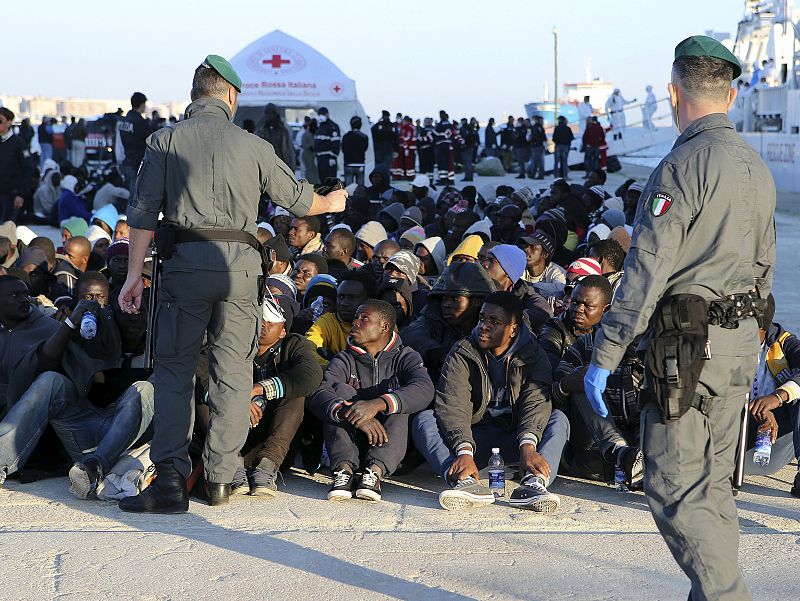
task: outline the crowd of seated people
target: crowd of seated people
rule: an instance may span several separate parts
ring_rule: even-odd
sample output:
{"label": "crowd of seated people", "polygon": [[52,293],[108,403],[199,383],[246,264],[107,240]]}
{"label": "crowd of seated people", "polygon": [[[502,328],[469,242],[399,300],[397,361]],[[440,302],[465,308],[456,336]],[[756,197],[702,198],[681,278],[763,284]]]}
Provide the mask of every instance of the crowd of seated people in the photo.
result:
{"label": "crowd of seated people", "polygon": [[[642,485],[644,461],[639,446],[639,401],[645,370],[634,343],[608,382],[605,398],[610,414],[602,419],[591,408],[583,389],[583,377],[591,358],[594,338],[622,280],[642,184],[630,180],[612,195],[604,188],[605,174],[599,170],[582,185],[558,179],[540,195],[526,187],[436,188],[417,177],[410,191],[351,185],[347,212],[338,216],[294,218],[266,202],[257,233],[271,260],[253,372],[249,431],[231,493],[265,498],[292,491],[279,475],[292,467],[327,472],[331,478],[328,500],[381,500],[383,480],[417,469],[441,476],[440,506],[448,510],[492,504],[497,499],[481,475],[496,447],[519,482],[507,501],[512,506],[548,514],[559,509],[557,474],[611,482],[618,467],[632,490]],[[26,480],[55,444],[64,459],[50,472],[69,475],[70,491],[79,498],[95,498],[120,461],[147,444],[152,433],[153,389],[144,359],[148,322],[148,288],[140,315],[121,312],[117,298],[129,265],[127,226],[112,202],[82,216],[70,215],[60,222],[60,244],[9,221],[0,226],[0,484],[10,477]],[[800,455],[800,342],[775,322],[773,297],[761,322],[762,351],[751,398],[750,455],[757,430],[770,430],[775,446],[768,467],[745,462],[751,474],[778,470]],[[208,365],[203,352],[197,369],[195,441],[202,441],[208,426]],[[145,286],[149,288],[151,265],[144,267]],[[66,193],[62,205],[79,202]],[[800,497],[800,476],[791,492]]]}

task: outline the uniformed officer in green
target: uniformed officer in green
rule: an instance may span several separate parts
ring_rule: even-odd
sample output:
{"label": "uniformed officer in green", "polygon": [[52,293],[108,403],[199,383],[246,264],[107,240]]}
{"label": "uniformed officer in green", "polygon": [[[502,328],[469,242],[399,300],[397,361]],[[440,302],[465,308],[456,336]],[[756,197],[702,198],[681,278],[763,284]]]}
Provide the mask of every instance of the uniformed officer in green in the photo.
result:
{"label": "uniformed officer in green", "polygon": [[[314,193],[311,183],[296,180],[292,170],[277,158],[272,145],[231,123],[242,83],[232,66],[220,56],[209,55],[194,72],[191,97],[184,121],[153,133],[148,139],[135,193],[126,212],[130,229],[130,260],[127,280],[120,294],[120,307],[129,313],[139,311],[143,291],[142,269],[154,230],[173,233],[174,242],[165,255],[156,313],[154,366],[155,412],[151,457],[157,467],[157,480],[141,494],[121,501],[123,511],[177,513],[188,511],[186,480],[191,471],[188,449],[194,421],[193,380],[204,335],[209,344],[209,401],[211,421],[203,457],[210,504],[227,503],[231,481],[237,466],[237,457],[248,431],[249,398],[252,387],[252,357],[257,348],[258,304],[258,279],[262,272],[261,256],[253,244],[259,199],[266,192],[276,204],[299,216],[343,211],[348,194],[337,190],[324,197]],[[159,213],[163,213],[162,225],[158,226]]]}
{"label": "uniformed officer in green", "polygon": [[[775,255],[775,189],[772,176],[760,157],[735,131],[726,114],[737,94],[730,82],[742,73],[737,59],[717,41],[705,36],[692,36],[676,46],[669,93],[674,119],[680,134],[672,149],[652,174],[641,197],[620,289],[596,336],[592,362],[584,380],[585,389],[598,415],[608,414],[602,395],[609,372],[616,368],[625,351],[637,335],[644,334],[639,351],[652,350],[654,325],[662,307],[676,294],[700,295],[703,315],[707,305],[734,294],[738,300],[757,286],[763,299],[770,293]],[[642,407],[641,426],[645,494],[658,527],[677,562],[690,579],[692,601],[750,599],[738,562],[739,525],[731,485],[741,414],[755,371],[759,345],[756,318],[742,315],[736,328],[708,325],[710,359],[703,360],[702,337],[697,365],[703,365],[698,384],[687,391],[693,402],[679,418],[669,419],[655,402]],[[672,382],[688,377],[688,373],[673,374]]]}

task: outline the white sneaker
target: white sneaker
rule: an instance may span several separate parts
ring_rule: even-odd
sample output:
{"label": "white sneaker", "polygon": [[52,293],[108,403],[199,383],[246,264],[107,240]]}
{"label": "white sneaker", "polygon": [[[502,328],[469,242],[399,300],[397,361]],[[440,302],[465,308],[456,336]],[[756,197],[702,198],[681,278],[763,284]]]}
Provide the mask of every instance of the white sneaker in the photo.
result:
{"label": "white sneaker", "polygon": [[455,510],[468,509],[488,505],[494,503],[495,498],[491,490],[471,477],[458,481],[453,488],[443,491],[439,496],[439,504],[445,509],[450,511]]}
{"label": "white sneaker", "polygon": [[551,513],[557,510],[560,505],[560,498],[556,495],[548,491],[542,479],[538,476],[528,475],[521,482],[520,486],[512,492],[509,501],[509,505],[542,513]]}

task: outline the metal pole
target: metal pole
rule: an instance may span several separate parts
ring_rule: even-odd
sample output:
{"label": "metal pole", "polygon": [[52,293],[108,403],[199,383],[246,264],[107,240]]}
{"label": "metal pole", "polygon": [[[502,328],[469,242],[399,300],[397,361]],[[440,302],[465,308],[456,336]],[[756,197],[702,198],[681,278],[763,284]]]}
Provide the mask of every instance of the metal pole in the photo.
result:
{"label": "metal pole", "polygon": [[558,45],[558,31],[556,26],[554,26],[552,31],[554,38],[554,93],[553,91],[554,99],[554,115],[553,124],[556,124],[558,117]]}

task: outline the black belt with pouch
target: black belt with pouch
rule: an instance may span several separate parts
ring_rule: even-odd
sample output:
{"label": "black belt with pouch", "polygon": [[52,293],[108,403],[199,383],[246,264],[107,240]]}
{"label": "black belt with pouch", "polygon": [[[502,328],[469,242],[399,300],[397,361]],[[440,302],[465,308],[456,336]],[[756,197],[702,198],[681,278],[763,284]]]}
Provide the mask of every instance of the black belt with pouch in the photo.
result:
{"label": "black belt with pouch", "polygon": [[242,230],[201,228],[193,229],[183,229],[162,224],[155,232],[155,243],[159,257],[163,260],[168,260],[173,257],[175,244],[191,242],[237,242],[247,244],[257,251],[261,257],[262,269],[262,274],[259,278],[258,285],[258,301],[261,305],[264,299],[266,282],[271,264],[269,257],[265,248],[255,236]]}
{"label": "black belt with pouch", "polygon": [[691,406],[708,414],[708,399],[697,394],[696,389],[705,361],[712,358],[708,335],[709,325],[730,329],[737,329],[740,321],[749,317],[760,317],[766,302],[755,292],[730,295],[724,298],[708,301],[698,295],[688,294],[677,294],[663,299],[654,316],[654,330],[653,337],[645,353],[645,386],[641,394],[641,403],[655,402],[661,411],[663,423],[680,418]]}
{"label": "black belt with pouch", "polygon": [[660,408],[663,422],[680,418],[691,407],[697,407],[700,400],[695,393],[708,351],[708,304],[704,298],[691,294],[677,294],[663,300],[654,316],[654,332],[644,358],[646,372],[645,385],[640,397],[642,404],[653,401]]}

